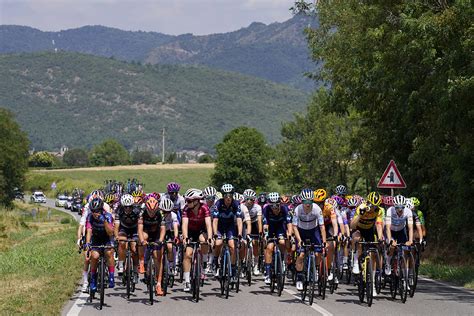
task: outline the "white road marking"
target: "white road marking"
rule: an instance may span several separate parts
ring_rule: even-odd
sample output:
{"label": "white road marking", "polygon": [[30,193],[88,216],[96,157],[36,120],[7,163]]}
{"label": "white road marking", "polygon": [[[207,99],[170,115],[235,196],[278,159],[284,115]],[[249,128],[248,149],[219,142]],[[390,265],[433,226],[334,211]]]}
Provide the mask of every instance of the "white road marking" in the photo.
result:
{"label": "white road marking", "polygon": [[66,315],[69,316],[75,316],[79,315],[82,309],[86,303],[89,296],[89,294],[88,293],[84,293],[81,291],[80,290],[80,294],[75,301],[71,308]]}
{"label": "white road marking", "polygon": [[474,295],[474,291],[462,287],[450,285],[444,282],[437,281],[432,279],[419,276],[419,278],[420,280],[432,282],[444,287],[446,287],[460,291],[473,295]]}
{"label": "white road marking", "polygon": [[[320,306],[314,303],[310,306],[308,304],[308,307],[310,307],[318,312],[324,316],[333,316],[333,314],[328,311]],[[284,289],[284,291],[298,299],[301,299],[299,295],[299,294],[292,290],[286,289]]]}

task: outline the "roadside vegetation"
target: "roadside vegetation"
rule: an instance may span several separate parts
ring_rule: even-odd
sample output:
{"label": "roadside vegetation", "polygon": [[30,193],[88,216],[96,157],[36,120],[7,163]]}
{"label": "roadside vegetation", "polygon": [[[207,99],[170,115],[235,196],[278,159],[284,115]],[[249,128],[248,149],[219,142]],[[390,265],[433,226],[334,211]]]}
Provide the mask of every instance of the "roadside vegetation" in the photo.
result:
{"label": "roadside vegetation", "polygon": [[32,208],[38,209],[38,205],[16,204],[13,209],[0,208],[0,309],[2,314],[24,314],[55,315],[60,314],[64,302],[68,300],[75,290],[81,271],[81,264],[75,243],[75,232],[77,228],[75,221],[68,215],[62,212],[52,210],[48,213],[47,207],[39,207],[39,211],[33,216]]}

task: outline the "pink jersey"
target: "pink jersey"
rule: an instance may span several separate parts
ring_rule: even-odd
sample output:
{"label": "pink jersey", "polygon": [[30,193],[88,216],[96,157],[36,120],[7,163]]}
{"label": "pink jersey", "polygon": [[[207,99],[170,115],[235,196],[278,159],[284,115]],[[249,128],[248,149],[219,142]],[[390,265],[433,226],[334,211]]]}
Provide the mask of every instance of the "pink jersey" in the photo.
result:
{"label": "pink jersey", "polygon": [[183,211],[182,217],[184,218],[188,218],[189,222],[188,223],[188,230],[191,231],[198,231],[205,230],[206,227],[205,222],[205,218],[211,216],[209,208],[206,204],[201,204],[201,205],[196,215],[193,210],[190,209],[186,206]]}

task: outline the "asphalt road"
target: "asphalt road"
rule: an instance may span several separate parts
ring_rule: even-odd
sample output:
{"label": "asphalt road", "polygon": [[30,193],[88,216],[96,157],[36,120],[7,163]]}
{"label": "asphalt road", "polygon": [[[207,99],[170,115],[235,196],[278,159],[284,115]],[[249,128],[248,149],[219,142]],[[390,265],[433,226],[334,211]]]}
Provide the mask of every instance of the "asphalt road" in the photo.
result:
{"label": "asphalt road", "polygon": [[[357,294],[357,289],[352,285],[341,284],[334,294],[327,293],[325,301],[316,296],[312,306],[302,303],[295,287],[287,285],[281,297],[270,293],[269,287],[264,284],[263,280],[260,276],[251,286],[242,285],[239,293],[231,292],[228,299],[221,297],[219,283],[210,277],[206,282],[201,291],[201,299],[199,303],[192,301],[190,293],[183,292],[181,284],[177,282],[166,297],[155,297],[154,305],[150,305],[145,284],[139,283],[129,301],[126,297],[126,289],[117,277],[115,289],[106,289],[105,304],[101,312],[98,308],[97,298],[91,303],[86,303],[87,295],[77,291],[63,309],[62,315],[101,315],[105,314],[114,315],[149,315],[160,313],[171,315],[249,315],[368,315],[451,315],[474,315],[474,292],[428,279],[420,278],[414,298],[408,298],[406,304],[400,302],[399,297],[392,301],[388,288],[382,290],[380,295],[374,299],[373,305],[369,307],[364,303],[360,304]],[[48,199],[46,206],[54,207],[54,201]],[[59,208],[65,212],[70,213],[70,211]],[[77,218],[77,214],[72,214]]]}

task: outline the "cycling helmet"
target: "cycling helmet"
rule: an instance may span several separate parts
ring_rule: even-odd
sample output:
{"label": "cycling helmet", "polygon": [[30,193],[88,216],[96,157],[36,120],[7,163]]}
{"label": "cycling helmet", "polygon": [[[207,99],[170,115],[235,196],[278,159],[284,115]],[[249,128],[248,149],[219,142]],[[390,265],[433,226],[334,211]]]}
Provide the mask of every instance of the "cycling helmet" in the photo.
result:
{"label": "cycling helmet", "polygon": [[159,201],[161,197],[160,193],[156,192],[151,192],[153,193],[149,193],[146,197],[147,199],[151,197],[155,198],[158,202]]}
{"label": "cycling helmet", "polygon": [[370,192],[367,197],[367,201],[372,204],[376,206],[379,206],[381,204],[382,200],[382,199],[381,195],[377,192]]}
{"label": "cycling helmet", "polygon": [[325,189],[324,189],[321,188],[314,191],[314,202],[323,202],[327,197],[327,193]]}
{"label": "cycling helmet", "polygon": [[293,203],[295,206],[301,204],[302,202],[301,196],[299,195],[293,195],[291,198],[292,205]]}
{"label": "cycling helmet", "polygon": [[398,195],[394,197],[393,202],[395,207],[404,207],[407,199],[403,196],[402,195]]}
{"label": "cycling helmet", "polygon": [[351,197],[348,201],[348,207],[357,207],[359,204],[359,200],[355,197]]}
{"label": "cycling helmet", "polygon": [[285,204],[289,204],[290,202],[290,198],[286,195],[281,195],[281,200],[280,198],[281,203]]}
{"label": "cycling helmet", "polygon": [[132,195],[128,194],[124,194],[121,198],[121,205],[124,206],[132,206],[134,203],[134,197]]}
{"label": "cycling helmet", "polygon": [[338,185],[335,190],[335,193],[338,195],[347,195],[347,188],[343,185]]}
{"label": "cycling helmet", "polygon": [[115,200],[115,198],[114,194],[110,193],[109,193],[105,195],[105,202],[109,204]]}
{"label": "cycling helmet", "polygon": [[256,199],[257,196],[255,191],[251,189],[246,189],[243,193],[244,198],[247,199]]}
{"label": "cycling helmet", "polygon": [[181,187],[178,183],[173,182],[169,182],[171,183],[168,183],[167,187],[167,191],[170,192],[179,192],[179,191]]}
{"label": "cycling helmet", "polygon": [[234,186],[231,184],[224,184],[221,188],[222,193],[225,194],[230,194],[228,193],[233,194],[234,192]]}
{"label": "cycling helmet", "polygon": [[313,200],[314,196],[314,194],[312,190],[310,189],[303,189],[300,194],[302,200]]}
{"label": "cycling helmet", "polygon": [[408,198],[407,200],[406,198],[405,207],[406,207],[410,209],[411,210],[413,210],[415,206],[412,200]]}
{"label": "cycling helmet", "polygon": [[412,198],[409,198],[413,203],[414,206],[419,206],[420,204],[420,203],[419,199],[415,197],[410,197]]}
{"label": "cycling helmet", "polygon": [[121,194],[119,193],[115,193],[114,196],[114,202],[119,202],[121,198]]}
{"label": "cycling helmet", "polygon": [[344,199],[339,196],[336,195],[332,197],[337,203],[339,205],[343,205],[345,201],[344,200]]}
{"label": "cycling helmet", "polygon": [[216,194],[216,198],[218,199],[222,199],[223,197],[222,193],[221,192],[217,192]]}
{"label": "cycling helmet", "polygon": [[163,212],[167,213],[172,211],[174,207],[174,203],[169,199],[167,198],[163,198],[160,202],[159,207]]}
{"label": "cycling helmet", "polygon": [[191,200],[201,200],[203,197],[203,193],[201,190],[194,188],[190,188],[185,192],[184,197],[186,201]]}
{"label": "cycling helmet", "polygon": [[267,197],[268,197],[268,201],[271,203],[278,203],[280,200],[280,196],[278,192],[270,192]]}
{"label": "cycling helmet", "polygon": [[135,197],[139,197],[138,196],[142,197],[143,195],[143,191],[139,190],[136,190],[132,192],[131,195]]}
{"label": "cycling helmet", "polygon": [[211,198],[210,197],[214,198],[216,195],[217,191],[214,187],[210,186],[209,186],[205,188],[203,192],[203,196],[207,198]]}
{"label": "cycling helmet", "polygon": [[331,205],[334,209],[338,207],[338,202],[337,204],[336,198],[335,200],[332,196],[331,198],[328,198],[325,202],[326,204]]}
{"label": "cycling helmet", "polygon": [[243,202],[244,200],[244,196],[241,194],[237,192],[234,192],[233,197],[234,200],[239,200],[237,201]]}
{"label": "cycling helmet", "polygon": [[152,211],[156,211],[156,210],[158,207],[158,201],[155,197],[151,196],[152,197],[147,198],[145,205],[146,205],[147,210]]}
{"label": "cycling helmet", "polygon": [[258,195],[258,203],[259,205],[263,205],[266,204],[267,200],[267,194],[263,192]]}
{"label": "cycling helmet", "polygon": [[97,197],[98,197],[102,199],[104,198],[103,192],[100,190],[95,190],[93,191],[92,191],[90,195],[92,198],[93,199]]}
{"label": "cycling helmet", "polygon": [[135,196],[134,199],[134,204],[137,204],[138,205],[143,203],[143,198],[140,194],[139,196]]}
{"label": "cycling helmet", "polygon": [[93,198],[91,202],[89,202],[89,207],[92,212],[99,211],[104,208],[103,207],[104,203],[102,199],[98,197],[94,198]]}

